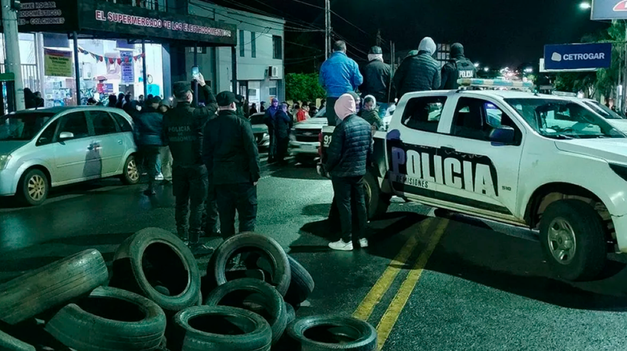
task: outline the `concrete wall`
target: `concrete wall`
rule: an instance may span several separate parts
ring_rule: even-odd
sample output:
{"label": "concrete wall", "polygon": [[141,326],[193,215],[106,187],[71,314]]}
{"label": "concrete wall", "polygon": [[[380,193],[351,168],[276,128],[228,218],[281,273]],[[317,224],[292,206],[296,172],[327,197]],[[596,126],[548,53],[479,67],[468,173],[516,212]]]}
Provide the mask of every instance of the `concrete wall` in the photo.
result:
{"label": "concrete wall", "polygon": [[[215,20],[237,25],[238,44],[236,48],[237,76],[238,81],[249,81],[249,89],[255,89],[259,86],[256,97],[250,96],[251,102],[268,101],[270,97],[271,88],[276,87],[279,98],[284,101],[284,70],[283,59],[273,59],[273,36],[281,37],[281,51],[284,55],[284,19],[268,17],[222,7],[198,0],[191,0],[189,4],[189,14],[210,18]],[[198,54],[197,59],[198,65],[201,71],[211,82],[215,92],[226,90],[231,90],[232,68],[232,59],[231,48],[223,47],[219,48],[208,48],[206,54]],[[186,64],[190,73],[194,60],[194,54],[187,51],[186,56]],[[278,76],[270,78],[268,71],[270,66],[278,67]],[[241,31],[243,30],[244,56],[240,56]],[[254,34],[256,49],[256,57],[252,58],[252,38]]]}

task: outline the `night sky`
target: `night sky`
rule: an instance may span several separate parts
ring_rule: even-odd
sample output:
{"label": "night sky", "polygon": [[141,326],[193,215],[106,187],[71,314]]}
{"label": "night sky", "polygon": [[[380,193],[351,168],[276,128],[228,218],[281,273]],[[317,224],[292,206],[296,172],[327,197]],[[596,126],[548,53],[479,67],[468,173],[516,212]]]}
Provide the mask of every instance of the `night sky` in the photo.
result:
{"label": "night sky", "polygon": [[[415,49],[423,36],[431,36],[438,43],[452,43],[458,41],[465,45],[467,55],[470,59],[492,67],[503,66],[516,66],[522,63],[536,63],[543,53],[543,45],[548,44],[578,42],[583,35],[605,29],[610,24],[590,21],[590,10],[581,10],[577,0],[527,0],[521,1],[497,0],[331,0],[331,9],[369,34],[365,34],[334,15],[332,26],[337,33],[349,41],[349,56],[359,55],[365,59],[364,52],[375,43],[375,36],[379,27],[384,41],[394,40],[397,50]],[[288,26],[302,26],[304,22],[318,28],[324,27],[324,18],[320,9],[297,2],[302,1],[317,6],[324,6],[324,0],[217,0],[228,6],[239,3],[275,14],[288,20]],[[322,34],[287,32],[287,42],[305,43],[323,49]],[[287,48],[287,62],[298,62],[303,59],[294,58],[296,50]]]}

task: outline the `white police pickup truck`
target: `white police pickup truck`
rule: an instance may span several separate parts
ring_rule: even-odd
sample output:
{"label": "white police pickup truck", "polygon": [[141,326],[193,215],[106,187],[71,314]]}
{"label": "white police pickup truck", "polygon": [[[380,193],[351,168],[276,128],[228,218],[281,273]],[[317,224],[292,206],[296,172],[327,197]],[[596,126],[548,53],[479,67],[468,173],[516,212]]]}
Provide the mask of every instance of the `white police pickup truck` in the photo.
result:
{"label": "white police pickup truck", "polygon": [[[403,96],[387,132],[375,133],[374,162],[365,178],[369,217],[376,217],[387,210],[391,196],[396,195],[428,205],[474,216],[539,229],[541,245],[549,263],[559,277],[571,280],[587,280],[596,278],[604,268],[608,252],[627,253],[627,138],[582,102],[568,98],[508,90],[460,90],[454,91],[437,91],[410,93]],[[323,129],[323,148],[330,144],[333,126]],[[326,175],[322,166],[319,173]]]}

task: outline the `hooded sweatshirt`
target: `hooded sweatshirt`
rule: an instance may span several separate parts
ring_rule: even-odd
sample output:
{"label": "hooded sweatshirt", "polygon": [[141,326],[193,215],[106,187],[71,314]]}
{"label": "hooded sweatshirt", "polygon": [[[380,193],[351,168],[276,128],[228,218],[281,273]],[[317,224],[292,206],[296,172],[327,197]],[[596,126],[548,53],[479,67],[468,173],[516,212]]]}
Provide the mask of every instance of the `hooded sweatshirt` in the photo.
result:
{"label": "hooded sweatshirt", "polygon": [[445,64],[442,70],[442,78],[441,89],[447,89],[445,90],[456,89],[459,87],[457,80],[461,78],[472,78],[476,77],[476,69],[473,63],[464,56],[464,49],[463,45],[459,43],[456,43],[451,46],[451,60]]}
{"label": "hooded sweatshirt", "polygon": [[435,52],[437,47],[434,41],[430,37],[426,37],[421,42],[419,46],[417,55],[406,58],[401,64],[394,77],[393,82],[397,95],[400,99],[405,93],[419,91],[435,90],[440,88],[441,82],[440,67],[438,62],[432,56]]}

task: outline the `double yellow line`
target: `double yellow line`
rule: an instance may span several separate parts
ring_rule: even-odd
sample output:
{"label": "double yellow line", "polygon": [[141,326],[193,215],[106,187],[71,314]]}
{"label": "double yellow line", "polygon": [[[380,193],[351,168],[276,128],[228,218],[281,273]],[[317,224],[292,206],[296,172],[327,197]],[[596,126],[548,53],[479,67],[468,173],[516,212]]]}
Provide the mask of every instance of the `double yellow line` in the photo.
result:
{"label": "double yellow line", "polygon": [[[404,266],[406,265],[421,241],[418,239],[425,237],[427,245],[416,260],[412,268],[398,290],[377,326],[378,338],[378,350],[382,349],[416,285],[417,284],[429,258],[440,240],[448,225],[449,221],[445,219],[428,219],[419,224],[419,235],[412,235],[386,269],[355,311],[353,317],[366,321],[368,320],[376,307],[387,292]],[[435,225],[435,230],[432,232],[428,231]]]}

